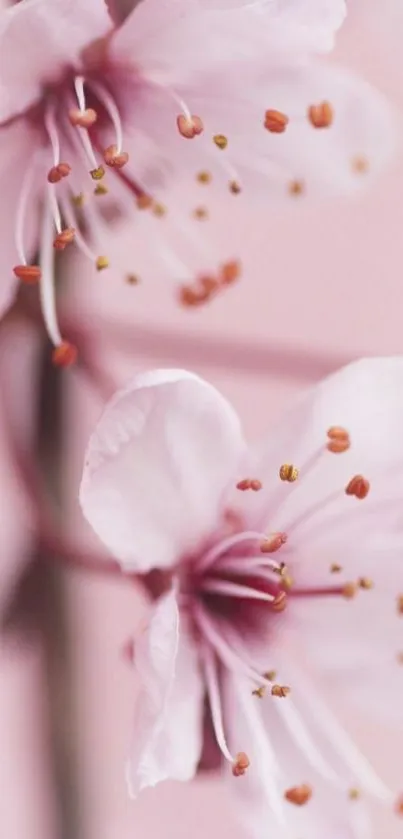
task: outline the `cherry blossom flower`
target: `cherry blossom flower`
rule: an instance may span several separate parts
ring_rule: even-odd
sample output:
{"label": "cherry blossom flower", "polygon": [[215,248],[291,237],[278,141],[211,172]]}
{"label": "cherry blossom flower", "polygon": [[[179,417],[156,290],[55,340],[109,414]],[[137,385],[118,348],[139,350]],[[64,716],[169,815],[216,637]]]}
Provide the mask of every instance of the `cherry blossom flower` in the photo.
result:
{"label": "cherry blossom flower", "polygon": [[139,691],[131,756],[126,774],[132,795],[165,779],[189,780],[196,774],[203,747],[203,710],[207,702],[218,749],[232,768],[229,777],[242,803],[250,835],[296,837],[364,837],[370,835],[364,797],[372,794],[390,802],[390,794],[323,699],[320,692],[326,682],[337,701],[347,699],[399,721],[403,673],[398,661],[403,582],[401,566],[403,474],[401,445],[403,358],[366,359],[343,368],[303,395],[263,445],[247,448],[234,408],[213,387],[195,375],[181,370],[157,370],[137,377],[111,400],[93,433],[88,446],[80,496],[83,513],[125,572],[143,574],[158,567],[168,582],[134,648]]}
{"label": "cherry blossom flower", "polygon": [[200,274],[180,291],[184,305],[198,305],[235,280],[240,273],[236,253],[228,255],[207,277],[203,271],[204,235],[197,220],[184,219],[180,204],[167,207],[164,201],[170,184],[184,183],[184,189],[206,191],[211,178],[247,204],[259,188],[266,199],[326,192],[348,192],[360,186],[368,169],[375,173],[389,154],[392,129],[389,110],[382,98],[369,87],[332,67],[309,64],[311,54],[328,51],[345,14],[344,0],[249,0],[174,0],[108,1],[92,0],[25,0],[0,12],[0,113],[2,257],[1,312],[11,304],[19,281],[40,284],[41,308],[54,351],[54,362],[65,366],[75,360],[76,348],[63,338],[55,305],[54,258],[75,243],[98,271],[107,268],[111,223],[118,218],[144,217],[137,229],[139,247],[157,251],[174,278],[187,270],[169,244],[160,247],[162,221],[167,208],[200,255]]}

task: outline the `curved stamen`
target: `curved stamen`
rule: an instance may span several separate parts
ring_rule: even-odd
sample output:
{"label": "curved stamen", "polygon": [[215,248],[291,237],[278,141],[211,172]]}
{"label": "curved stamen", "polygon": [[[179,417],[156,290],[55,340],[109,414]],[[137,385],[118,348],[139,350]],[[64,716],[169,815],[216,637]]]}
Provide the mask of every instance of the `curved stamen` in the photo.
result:
{"label": "curved stamen", "polygon": [[75,228],[75,242],[82,253],[87,258],[96,266],[99,258],[95,252],[90,247],[84,238],[77,224],[77,220],[68,200],[62,200],[61,205],[63,214],[69,226]]}
{"label": "curved stamen", "polygon": [[214,649],[222,662],[229,670],[249,679],[258,686],[264,683],[271,683],[263,677],[239,655],[225,639],[221,633],[216,628],[215,623],[202,605],[196,603],[194,607],[194,615],[199,629],[202,635]]}
{"label": "curved stamen", "polygon": [[233,765],[235,760],[228,747],[225,736],[223,724],[223,716],[216,662],[215,657],[211,650],[205,645],[202,651],[202,661],[205,677],[207,690],[210,706],[212,722],[217,743],[225,759]]}
{"label": "curved stamen", "polygon": [[261,542],[267,540],[267,535],[258,531],[245,531],[226,538],[220,541],[204,554],[197,564],[197,572],[204,571],[212,565],[220,556],[233,547],[249,541],[257,541]]}
{"label": "curved stamen", "polygon": [[51,212],[56,230],[59,235],[62,231],[62,221],[59,207],[55,193],[54,186],[49,185],[48,189],[49,203]]}
{"label": "curved stamen", "polygon": [[215,594],[220,594],[228,597],[252,599],[274,603],[275,596],[248,586],[225,580],[207,577],[201,581],[199,590]]}
{"label": "curved stamen", "polygon": [[44,119],[45,126],[48,134],[52,149],[54,166],[57,167],[60,162],[60,141],[54,114],[54,106],[52,105],[46,109]]}
{"label": "curved stamen", "polygon": [[[63,341],[59,328],[56,310],[54,281],[53,248],[53,215],[51,202],[46,201],[43,210],[40,249],[40,261],[42,274],[40,284],[40,299],[42,312],[46,328],[50,339],[55,347],[59,346]],[[51,188],[48,193],[52,195]]]}
{"label": "curved stamen", "polygon": [[27,265],[27,261],[24,243],[24,233],[28,207],[30,196],[32,190],[37,159],[37,155],[35,155],[27,168],[24,177],[17,207],[15,230],[15,244],[19,259],[22,265]]}
{"label": "curved stamen", "polygon": [[107,89],[102,85],[97,82],[90,81],[89,85],[103,105],[113,124],[115,132],[115,143],[118,155],[122,152],[123,138],[123,134],[122,123],[119,111],[115,101]]}

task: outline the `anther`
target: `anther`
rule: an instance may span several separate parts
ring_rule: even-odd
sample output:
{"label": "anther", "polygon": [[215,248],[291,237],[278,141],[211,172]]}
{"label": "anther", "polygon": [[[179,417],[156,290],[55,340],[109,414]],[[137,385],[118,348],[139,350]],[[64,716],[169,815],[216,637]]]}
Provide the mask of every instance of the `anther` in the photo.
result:
{"label": "anther", "polygon": [[403,816],[403,795],[401,795],[398,799],[395,806],[396,815]]}
{"label": "anther", "polygon": [[75,228],[66,228],[57,234],[53,242],[53,246],[56,250],[63,251],[67,245],[74,241],[75,233]]}
{"label": "anther", "polygon": [[312,795],[312,788],[306,784],[302,784],[291,788],[285,791],[284,796],[286,800],[295,805],[300,806],[304,805],[311,799]]}
{"label": "anther", "polygon": [[316,105],[312,105],[308,108],[307,115],[309,120],[313,127],[318,128],[327,128],[332,125],[334,118],[334,113],[332,105],[328,101],[324,101]]}
{"label": "anther", "polygon": [[271,670],[269,671],[268,671],[263,674],[265,679],[272,682],[275,681],[276,677],[277,674],[275,670]]}
{"label": "anther", "polygon": [[137,208],[141,210],[150,209],[153,205],[153,200],[151,196],[145,193],[142,193],[136,197],[136,202]]}
{"label": "anther", "polygon": [[305,190],[305,183],[301,180],[296,179],[289,182],[288,187],[288,191],[291,196],[297,197],[303,194]]}
{"label": "anther", "polygon": [[131,285],[137,285],[141,282],[138,276],[132,273],[131,273],[127,275],[126,276],[126,282]]}
{"label": "anther", "polygon": [[198,207],[193,211],[193,215],[196,219],[200,220],[204,220],[207,219],[208,215],[207,209],[203,207]]}
{"label": "anther", "polygon": [[283,698],[284,698],[289,695],[291,691],[290,687],[277,684],[274,684],[271,689],[271,695],[276,697]]}
{"label": "anther", "polygon": [[180,114],[177,118],[177,125],[180,135],[187,139],[192,139],[203,132],[204,126],[200,117],[196,115],[190,115]]}
{"label": "anther", "polygon": [[111,145],[104,150],[104,158],[105,162],[108,166],[117,168],[119,169],[126,165],[129,159],[128,153],[123,151],[119,151],[116,145]]}
{"label": "anther", "polygon": [[397,598],[397,609],[398,615],[403,616],[403,594],[399,594]]}
{"label": "anther", "polygon": [[352,800],[358,800],[360,796],[360,792],[358,788],[350,788],[348,792],[349,799]]}
{"label": "anther", "polygon": [[196,176],[197,181],[202,184],[207,184],[211,182],[212,178],[211,173],[207,171],[200,171]]}
{"label": "anther", "polygon": [[20,280],[28,285],[35,284],[40,280],[41,276],[41,270],[39,266],[33,265],[18,265],[13,268],[14,275]]}
{"label": "anther", "polygon": [[275,597],[272,603],[272,609],[276,612],[280,612],[284,611],[287,605],[287,596],[284,591],[280,591]]}
{"label": "anther", "polygon": [[350,438],[348,432],[343,428],[339,426],[333,426],[327,430],[327,435],[328,439],[327,448],[330,451],[334,453],[341,453],[349,449],[350,445]]}
{"label": "anther", "polygon": [[360,500],[364,499],[368,494],[370,489],[370,485],[368,481],[361,475],[355,475],[348,483],[345,489],[345,493],[350,496],[354,496]]}
{"label": "anther", "polygon": [[109,261],[108,257],[102,255],[96,258],[96,267],[97,271],[100,271],[105,269],[109,267]]}
{"label": "anther", "polygon": [[83,110],[78,108],[70,109],[68,116],[71,124],[75,127],[79,126],[79,127],[87,129],[93,126],[97,119],[97,112],[91,108],[87,108]]}
{"label": "anther", "polygon": [[91,170],[90,169],[90,174],[94,181],[95,180],[100,180],[104,177],[105,173],[105,168],[101,165],[99,165],[99,166]]}
{"label": "anther", "polygon": [[76,362],[77,356],[77,349],[74,345],[64,340],[61,344],[54,348],[52,355],[52,363],[56,366],[62,367],[66,367],[70,366]]}
{"label": "anther", "polygon": [[231,260],[221,265],[220,276],[221,282],[226,285],[231,284],[239,278],[241,271],[241,266],[239,260]]}
{"label": "anther", "polygon": [[295,482],[299,475],[299,471],[294,465],[290,464],[282,464],[279,470],[279,476],[282,481],[289,482]]}
{"label": "anther", "polygon": [[369,590],[373,588],[374,587],[374,583],[373,582],[370,578],[366,577],[360,577],[358,581],[358,584],[361,589],[365,590]]}
{"label": "anther", "polygon": [[332,563],[330,567],[330,572],[333,573],[338,573],[342,571],[342,566],[337,563]]}
{"label": "anther", "polygon": [[234,777],[238,777],[244,775],[250,764],[249,759],[245,752],[241,752],[236,755],[236,757],[232,767],[232,773]]}
{"label": "anther", "polygon": [[264,127],[270,132],[279,134],[283,133],[286,129],[289,122],[288,116],[282,112],[274,109],[268,109],[265,113]]}
{"label": "anther", "polygon": [[229,183],[229,189],[232,194],[236,195],[240,193],[242,191],[241,186],[237,181],[233,180],[232,179]]}
{"label": "anther", "polygon": [[403,665],[403,651],[399,651],[397,654],[396,658],[399,665]]}
{"label": "anther", "polygon": [[227,149],[226,148],[228,144],[228,139],[225,135],[221,134],[217,134],[213,136],[213,141],[217,147],[221,150]]}
{"label": "anther", "polygon": [[159,202],[153,202],[152,205],[152,213],[156,216],[161,218],[161,217],[165,216],[167,211],[166,206]]}
{"label": "anther", "polygon": [[353,172],[360,175],[365,174],[369,171],[369,162],[367,158],[363,156],[357,155],[352,158],[351,163],[351,168]]}
{"label": "anther", "polygon": [[238,490],[244,491],[249,490],[258,491],[262,489],[262,484],[259,480],[255,479],[250,479],[246,478],[238,482],[236,486]]}
{"label": "anther", "polygon": [[101,183],[97,183],[94,189],[94,195],[98,196],[102,196],[107,195],[109,191],[107,186],[104,183],[100,182]]}
{"label": "anther", "polygon": [[346,582],[342,588],[342,596],[346,599],[353,599],[357,593],[357,584],[353,582]]}
{"label": "anther", "polygon": [[69,175],[71,171],[71,166],[67,163],[62,162],[57,165],[52,167],[48,172],[47,179],[49,183],[57,183],[61,180]]}
{"label": "anther", "polygon": [[286,543],[287,539],[287,533],[276,532],[278,533],[271,534],[265,541],[261,543],[260,548],[261,553],[273,553],[277,551]]}
{"label": "anther", "polygon": [[266,690],[265,686],[262,686],[252,691],[252,695],[257,697],[261,699],[265,696]]}
{"label": "anther", "polygon": [[85,201],[85,197],[84,193],[78,193],[78,194],[71,196],[71,201],[74,206],[78,208],[80,208],[84,205]]}

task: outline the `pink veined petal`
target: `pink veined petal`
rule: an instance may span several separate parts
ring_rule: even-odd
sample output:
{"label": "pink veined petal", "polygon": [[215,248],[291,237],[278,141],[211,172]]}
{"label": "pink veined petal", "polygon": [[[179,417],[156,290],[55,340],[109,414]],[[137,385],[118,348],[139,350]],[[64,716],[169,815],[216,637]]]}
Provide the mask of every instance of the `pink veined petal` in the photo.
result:
{"label": "pink veined petal", "polygon": [[105,35],[112,26],[105,4],[99,0],[25,0],[0,13],[0,122],[5,121],[25,110],[41,96],[44,85],[58,81],[67,66],[75,66],[79,63],[81,51],[93,41]]}
{"label": "pink veined petal", "polygon": [[126,20],[111,40],[111,56],[116,62],[127,63],[140,70],[145,78],[169,86],[175,86],[201,76],[208,70],[215,72],[225,69],[229,73],[231,64],[240,67],[248,63],[272,68],[280,63],[295,61],[311,52],[326,50],[332,46],[334,29],[340,24],[344,11],[344,3],[325,3],[323,10],[319,12],[319,0],[303,3],[299,0],[285,0],[280,4],[268,2],[254,2],[239,4],[230,10],[221,8],[206,9],[195,0],[191,3],[180,0],[168,3],[164,0],[144,0]]}
{"label": "pink veined petal", "polygon": [[194,375],[180,370],[159,370],[137,377],[109,403],[90,440],[86,456],[80,498],[84,514],[96,532],[124,567],[143,572],[155,567],[168,567],[198,546],[219,522],[224,495],[243,455],[244,445],[238,418],[229,404],[213,387]]}
{"label": "pink veined petal", "polygon": [[[403,523],[399,515],[403,490],[403,439],[401,433],[403,418],[403,356],[386,358],[371,358],[352,363],[327,378],[304,394],[288,412],[278,426],[272,430],[266,442],[255,448],[245,469],[263,482],[263,489],[251,498],[237,496],[247,516],[249,528],[289,531],[286,549],[292,553],[292,561],[297,563],[300,556],[302,569],[309,550],[320,545],[329,553],[334,539],[343,545],[343,560],[358,553],[360,528],[363,535],[366,554],[371,548],[369,532],[373,534],[373,546],[378,552],[382,536],[395,541],[395,547],[402,543]],[[327,430],[333,426],[342,426],[350,434],[351,446],[345,453],[335,454],[327,450]],[[346,495],[345,489],[351,478],[359,473],[370,481],[369,495],[362,500]],[[293,483],[280,481],[279,468],[283,463],[293,464],[300,470],[298,480]],[[355,567],[350,565],[349,570],[352,574]]]}
{"label": "pink veined petal", "polygon": [[[247,686],[229,676],[225,681],[226,711],[229,719],[231,748],[239,748],[239,742],[250,758],[250,767],[241,784],[236,783],[236,799],[247,836],[251,839],[261,839],[272,834],[281,839],[292,839],[304,834],[314,839],[320,839],[324,836],[334,839],[356,839],[362,835],[371,836],[370,832],[361,834],[359,828],[369,830],[368,814],[362,804],[350,801],[348,797],[349,777],[345,775],[346,788],[330,784],[301,752],[288,729],[276,715],[275,699],[258,702]],[[284,794],[286,790],[307,783],[312,789],[312,798],[302,807],[298,807],[285,800]],[[286,713],[286,699],[283,706]]]}
{"label": "pink veined petal", "polygon": [[[238,103],[248,100],[247,115],[240,130],[231,129],[231,116],[226,123],[226,111],[223,112],[222,131],[229,138],[228,155],[246,186],[257,191],[267,200],[271,197],[277,202],[282,197],[289,201],[303,201],[311,197],[359,192],[379,173],[395,152],[398,135],[398,121],[394,110],[384,97],[369,84],[338,68],[316,62],[307,66],[280,68],[275,75],[258,70],[253,84],[250,80],[250,93],[246,98],[245,87],[247,75],[237,89]],[[307,115],[310,106],[319,104],[324,101],[330,102],[335,117],[330,127],[319,129],[312,126]],[[283,135],[271,133],[263,127],[265,109],[275,109],[289,116],[289,123]],[[200,105],[197,112],[203,114],[207,132],[210,128],[208,116],[215,106],[210,98],[209,107]],[[290,197],[290,187],[296,182],[301,184],[302,193],[298,198]]]}
{"label": "pink veined petal", "polygon": [[148,628],[138,640],[135,649],[135,664],[139,683],[139,690],[132,742],[132,754],[127,766],[127,779],[131,796],[135,798],[141,790],[167,779],[188,780],[194,776],[201,753],[203,708],[203,683],[199,672],[195,649],[185,629],[180,626],[175,592],[171,591],[159,600],[154,608]]}

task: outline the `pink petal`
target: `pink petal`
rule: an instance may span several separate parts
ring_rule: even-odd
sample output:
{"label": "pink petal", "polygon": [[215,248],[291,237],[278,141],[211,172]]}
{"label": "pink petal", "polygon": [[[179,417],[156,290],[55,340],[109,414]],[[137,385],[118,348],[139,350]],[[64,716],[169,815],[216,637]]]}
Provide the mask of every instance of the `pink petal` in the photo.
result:
{"label": "pink petal", "polygon": [[231,406],[214,388],[196,376],[181,370],[159,370],[137,377],[110,402],[92,436],[88,447],[81,490],[81,503],[85,515],[98,535],[125,567],[144,572],[154,567],[167,567],[197,547],[218,523],[223,496],[243,453],[243,444],[239,421]]}
{"label": "pink petal", "polygon": [[204,4],[185,2],[170,3],[165,0],[145,0],[135,10],[116,33],[111,44],[111,55],[116,62],[128,63],[140,70],[143,78],[174,88],[209,71],[216,71],[235,64],[238,69],[247,62],[272,67],[287,58],[288,63],[307,53],[331,49],[334,30],[341,24],[346,6],[338,0],[329,0],[324,4],[316,0],[307,3],[300,0],[285,0],[280,4],[259,2],[238,3],[231,10],[219,8],[205,10]]}
{"label": "pink petal", "polygon": [[[250,515],[249,525],[269,526],[274,530],[295,530],[295,545],[300,555],[303,547],[305,556],[319,538],[331,551],[333,540],[344,540],[344,553],[357,555],[357,539],[360,529],[367,554],[371,540],[367,528],[371,529],[373,546],[378,550],[381,538],[395,539],[397,546],[403,538],[403,524],[398,517],[403,489],[403,444],[401,432],[403,417],[403,357],[366,359],[350,364],[321,382],[300,398],[276,429],[271,432],[266,443],[255,449],[247,470],[262,481],[264,489],[252,498],[241,497]],[[351,448],[342,454],[334,454],[326,450],[328,428],[341,425],[350,434]],[[346,495],[345,488],[355,474],[363,474],[372,484],[367,498],[361,501]],[[285,463],[293,464],[300,470],[299,479],[292,484],[279,480],[279,467]],[[329,535],[328,525],[333,520],[337,528]]]}
{"label": "pink petal", "polygon": [[111,25],[105,4],[100,0],[25,0],[0,13],[0,53],[1,57],[0,106],[0,122],[5,121],[24,110],[41,97],[44,85],[58,81],[67,66],[79,66],[80,53],[84,47],[107,33]]}
{"label": "pink petal", "polygon": [[202,743],[203,685],[199,673],[195,650],[185,631],[180,629],[179,616],[175,593],[171,591],[157,602],[147,629],[135,644],[135,662],[139,685],[139,690],[133,735],[132,754],[127,769],[127,778],[131,796],[135,798],[141,790],[167,779],[188,780],[194,776],[200,756]]}
{"label": "pink petal", "polygon": [[[341,26],[346,14],[346,6],[344,0],[283,0],[275,4],[267,4],[267,11],[265,7],[265,0],[198,0],[200,6],[207,9],[223,9],[230,10],[243,7],[270,14],[272,25],[282,26],[284,32],[288,30],[289,37],[295,39],[295,44],[310,50],[327,50],[333,46],[333,34]],[[278,31],[271,33],[273,40]]]}
{"label": "pink petal", "polygon": [[[250,758],[250,768],[241,783],[230,780],[247,836],[256,839],[271,835],[284,839],[290,839],[299,836],[308,836],[312,839],[356,839],[359,820],[368,827],[368,815],[360,802],[348,800],[348,788],[354,784],[344,765],[340,767],[336,756],[328,744],[324,756],[327,762],[334,760],[336,769],[345,772],[340,778],[340,787],[330,782],[312,762],[312,753],[305,755],[278,714],[280,700],[267,698],[261,702],[251,695],[250,687],[228,678],[226,690],[226,705],[233,750],[243,748]],[[305,805],[299,807],[286,801],[284,796],[285,790],[307,783],[312,789],[312,797]],[[281,707],[283,715],[287,713],[288,698]],[[315,746],[320,749],[324,745],[319,736]]]}

